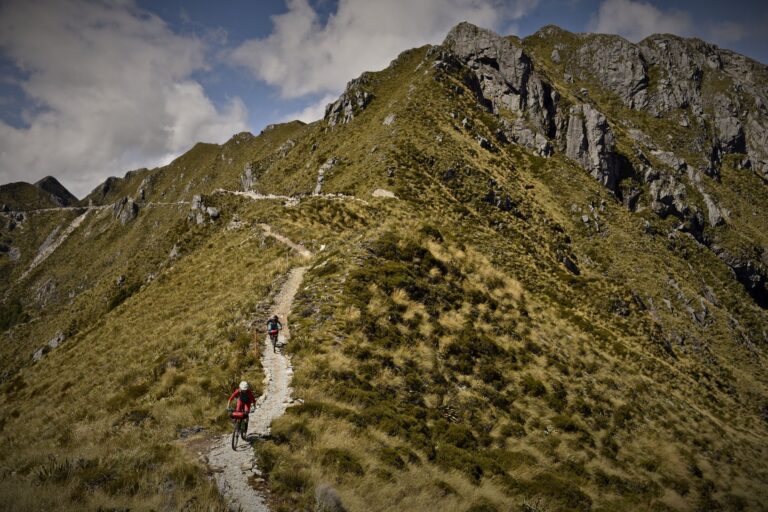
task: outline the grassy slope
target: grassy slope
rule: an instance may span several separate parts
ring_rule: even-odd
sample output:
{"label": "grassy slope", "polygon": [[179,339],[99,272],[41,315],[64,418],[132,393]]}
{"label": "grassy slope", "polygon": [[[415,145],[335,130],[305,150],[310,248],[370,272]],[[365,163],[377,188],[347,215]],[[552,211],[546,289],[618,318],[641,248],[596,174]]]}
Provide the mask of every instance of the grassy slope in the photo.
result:
{"label": "grassy slope", "polygon": [[[24,494],[33,486],[41,501],[69,507],[205,508],[219,504],[203,473],[174,443],[180,428],[197,424],[216,430],[226,426],[220,412],[225,389],[244,375],[258,382],[257,353],[245,356],[248,320],[262,317],[280,276],[294,263],[289,251],[250,229],[224,230],[235,214],[250,225],[263,221],[317,252],[293,310],[291,347],[295,394],[305,401],[274,424],[272,437],[256,446],[278,510],[312,509],[315,485],[333,484],[349,510],[505,510],[526,505],[538,510],[674,510],[758,508],[766,499],[766,426],[759,416],[768,380],[758,352],[739,336],[756,336],[767,319],[714,256],[685,235],[666,236],[672,221],[626,211],[583,171],[562,158],[540,159],[512,146],[493,153],[479,148],[477,134],[492,140],[495,120],[477,107],[471,93],[454,77],[437,82],[425,49],[404,53],[391,68],[371,75],[367,85],[376,99],[352,123],[328,131],[323,124],[281,126],[256,138],[240,134],[223,146],[199,145],[166,168],[152,170],[151,201],[178,201],[200,192],[225,213],[217,226],[190,227],[182,205],[144,209],[135,223],[122,227],[105,214],[91,219],[29,279],[32,283],[54,274],[61,290],[74,288],[79,278],[89,286],[71,302],[39,311],[39,319],[10,330],[30,348],[69,319],[82,314],[76,336],[1,387],[0,493],[19,509],[32,508]],[[239,175],[250,162],[258,179],[255,189],[265,193],[306,193],[313,189],[318,167],[333,156],[340,160],[326,176],[324,191],[354,194],[368,203],[311,198],[292,208],[209,194],[217,187],[238,188]],[[118,274],[143,284],[150,271],[158,276],[109,312]],[[48,404],[28,399],[51,391],[59,397],[54,419],[42,421]],[[128,178],[111,200],[134,193],[144,174]],[[747,185],[734,174],[724,174],[722,194]],[[508,212],[484,201],[490,189],[510,202]],[[373,199],[369,193],[379,187],[396,191],[400,200]],[[582,271],[575,277],[559,262],[566,254]],[[692,322],[688,307],[708,311],[704,323]],[[600,230],[580,220],[596,208]],[[174,243],[182,248],[180,260],[166,259]],[[465,115],[474,122],[468,131],[459,122]],[[647,234],[642,221],[649,220],[657,234]],[[89,262],[88,279],[75,270]],[[96,390],[89,374],[105,380]],[[389,113],[397,116],[391,126],[382,125]],[[110,453],[99,452],[107,438]]]}
{"label": "grassy slope", "polygon": [[23,182],[17,182],[0,186],[0,205],[6,205],[10,210],[21,211],[43,208],[50,208],[60,206],[53,201],[48,193],[31,184]]}
{"label": "grassy slope", "polygon": [[[480,135],[492,134],[492,122],[473,106],[468,91],[453,100],[416,69],[417,56],[374,77],[375,102],[349,126],[336,130],[336,141],[350,141],[345,132],[355,130],[356,148],[344,151],[350,172],[337,182],[360,179],[356,167],[365,168],[373,183],[386,183],[410,202],[376,204],[376,215],[339,207],[312,214],[298,210],[291,215],[300,233],[337,225],[345,236],[308,276],[308,291],[300,296],[301,328],[295,331],[296,390],[307,402],[276,423],[274,439],[258,448],[285,510],[310,505],[313,486],[324,481],[334,483],[351,509],[465,509],[471,505],[503,508],[539,498],[546,509],[691,508],[755,506],[765,499],[765,426],[758,417],[767,378],[755,354],[736,345],[728,321],[732,314],[756,327],[766,320],[714,256],[687,237],[645,235],[642,217],[628,213],[580,170],[560,159],[542,160],[511,150],[501,154],[486,153],[459,127],[449,111],[471,116]],[[503,213],[483,203],[489,177],[514,200],[514,212]],[[709,287],[722,303],[706,303],[710,316],[705,325],[692,325],[687,308]],[[581,264],[582,276],[572,277],[556,262],[557,250],[571,254]],[[582,225],[581,215],[604,200],[600,232]],[[380,125],[390,111],[398,116],[393,128]],[[647,216],[660,232],[669,223]],[[458,169],[458,178],[444,179],[447,168]],[[370,155],[387,154],[378,166]],[[395,169],[393,179],[387,180],[386,167]]]}
{"label": "grassy slope", "polygon": [[243,377],[259,385],[262,375],[257,352],[251,349],[250,321],[264,316],[281,277],[293,261],[287,249],[247,226],[270,218],[272,212],[244,205],[240,211],[246,227],[232,231],[211,226],[190,228],[201,242],[159,272],[157,278],[76,336],[4,385],[2,402],[2,495],[17,510],[54,506],[73,509],[123,506],[176,509],[186,503],[205,508],[219,501],[200,468],[174,442],[181,428],[197,425],[220,430],[227,424],[222,412],[228,391]]}

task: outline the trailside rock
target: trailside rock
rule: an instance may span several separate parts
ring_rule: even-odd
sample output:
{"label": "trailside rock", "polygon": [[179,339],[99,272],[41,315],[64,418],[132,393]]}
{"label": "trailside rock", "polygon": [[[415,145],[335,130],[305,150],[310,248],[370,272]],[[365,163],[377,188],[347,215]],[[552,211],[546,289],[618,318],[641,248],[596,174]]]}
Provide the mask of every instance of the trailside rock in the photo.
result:
{"label": "trailside rock", "polygon": [[113,213],[115,218],[119,220],[122,225],[126,224],[137,217],[139,212],[139,207],[133,198],[123,197],[113,205]]}
{"label": "trailside rock", "polygon": [[346,512],[346,508],[344,506],[338,493],[334,488],[327,484],[319,484],[315,490],[315,512]]}
{"label": "trailside rock", "polygon": [[252,163],[247,163],[244,168],[243,173],[240,178],[243,191],[248,191],[252,190],[254,184],[253,165]]}

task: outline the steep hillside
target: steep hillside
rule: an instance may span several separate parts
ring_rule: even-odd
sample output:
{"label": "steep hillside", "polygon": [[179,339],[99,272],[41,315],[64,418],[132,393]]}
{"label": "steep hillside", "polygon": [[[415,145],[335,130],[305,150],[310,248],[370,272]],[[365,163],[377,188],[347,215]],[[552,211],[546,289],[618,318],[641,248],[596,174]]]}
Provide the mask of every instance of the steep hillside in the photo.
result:
{"label": "steep hillside", "polygon": [[[699,41],[656,35],[636,45],[614,36],[571,34],[550,26],[523,41],[460,23],[441,45],[406,51],[382,71],[355,78],[319,123],[276,125],[255,136],[242,132],[223,145],[199,144],[165,168],[139,170],[105,181],[75,209],[3,212],[2,315],[0,410],[0,496],[15,510],[50,508],[214,509],[225,507],[193,447],[229,427],[223,411],[228,390],[242,378],[259,383],[261,324],[290,268],[309,265],[289,316],[293,396],[299,399],[254,446],[263,481],[273,510],[314,510],[319,502],[341,501],[347,510],[764,510],[768,495],[768,377],[763,359],[768,340],[768,202],[766,198],[766,67]],[[308,263],[273,233],[303,244],[312,254]],[[202,436],[189,451],[188,433],[202,429]]]}

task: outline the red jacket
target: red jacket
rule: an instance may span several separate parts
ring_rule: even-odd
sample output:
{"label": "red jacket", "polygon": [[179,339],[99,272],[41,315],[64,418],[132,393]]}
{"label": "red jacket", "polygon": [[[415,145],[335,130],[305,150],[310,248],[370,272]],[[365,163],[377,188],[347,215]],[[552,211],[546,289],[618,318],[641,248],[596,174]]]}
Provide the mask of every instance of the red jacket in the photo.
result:
{"label": "red jacket", "polygon": [[[229,399],[230,402],[236,398],[240,399],[240,400],[249,405],[255,405],[256,399],[251,389],[246,390],[248,391],[243,392],[237,387],[232,394]],[[241,393],[245,393],[245,397],[248,400],[242,400]]]}

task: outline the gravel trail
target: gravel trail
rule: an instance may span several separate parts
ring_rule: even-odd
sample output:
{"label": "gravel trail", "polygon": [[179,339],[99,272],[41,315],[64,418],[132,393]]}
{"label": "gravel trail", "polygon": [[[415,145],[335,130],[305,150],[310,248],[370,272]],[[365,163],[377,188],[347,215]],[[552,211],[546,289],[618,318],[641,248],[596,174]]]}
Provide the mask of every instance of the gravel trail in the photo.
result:
{"label": "gravel trail", "polygon": [[[290,324],[288,320],[294,298],[301,284],[307,267],[296,267],[291,270],[285,283],[275,300],[272,312],[280,317],[283,327],[279,337],[277,348],[274,352],[268,336],[264,336],[261,349],[262,355],[261,360],[265,375],[264,393],[258,400],[249,422],[248,435],[249,440],[269,435],[272,421],[281,416],[292,402],[292,388],[290,387],[293,370],[289,358],[284,354],[282,348],[290,341]],[[249,443],[242,443],[235,452],[230,446],[231,432],[214,441],[207,458],[209,467],[213,470],[218,488],[227,502],[230,510],[246,512],[269,512],[265,495],[248,481],[251,479],[259,479],[261,474],[256,465],[253,449]],[[304,257],[310,257],[311,253],[304,248],[262,226],[272,236],[292,247]]]}

